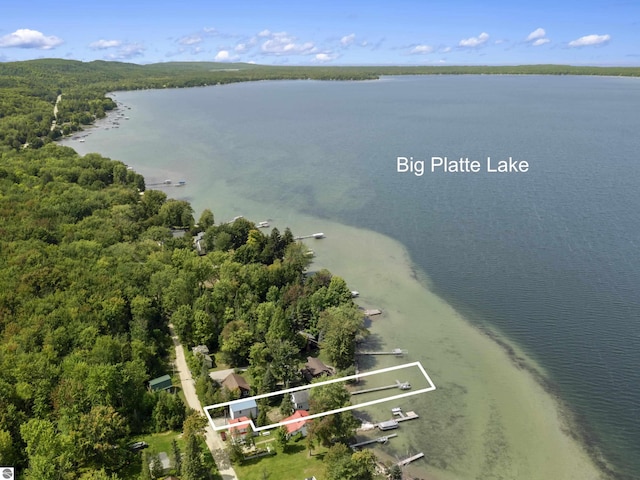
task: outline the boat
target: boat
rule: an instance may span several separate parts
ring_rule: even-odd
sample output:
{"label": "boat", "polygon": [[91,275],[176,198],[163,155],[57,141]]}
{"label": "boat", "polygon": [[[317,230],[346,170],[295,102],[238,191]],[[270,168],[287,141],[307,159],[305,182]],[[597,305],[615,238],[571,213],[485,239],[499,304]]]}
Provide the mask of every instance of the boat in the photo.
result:
{"label": "boat", "polygon": [[355,298],[359,297],[359,292],[354,290],[352,291],[351,292],[351,297],[354,298]]}
{"label": "boat", "polygon": [[268,222],[266,221],[262,221],[257,224],[258,228],[268,228],[270,226]]}

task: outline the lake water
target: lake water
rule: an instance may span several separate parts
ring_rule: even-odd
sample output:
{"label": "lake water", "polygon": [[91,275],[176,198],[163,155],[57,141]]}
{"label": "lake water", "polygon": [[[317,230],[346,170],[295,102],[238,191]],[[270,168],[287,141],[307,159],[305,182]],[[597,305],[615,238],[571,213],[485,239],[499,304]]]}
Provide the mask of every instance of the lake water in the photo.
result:
{"label": "lake water", "polygon": [[[640,80],[620,78],[509,76],[433,76],[429,77],[389,77],[370,82],[327,82],[305,81],[262,82],[179,90],[117,92],[116,99],[131,107],[117,129],[95,129],[84,142],[66,141],[81,153],[96,151],[134,166],[152,185],[168,178],[187,181],[186,187],[165,189],[170,195],[191,200],[198,213],[209,206],[220,221],[242,214],[256,221],[269,219],[281,229],[290,224],[297,234],[325,231],[328,239],[312,244],[320,265],[329,267],[389,315],[373,324],[374,339],[382,346],[408,348],[410,360],[421,360],[440,389],[411,404],[422,406],[421,417],[439,416],[421,427],[406,425],[409,438],[388,451],[390,458],[412,450],[426,451],[428,467],[416,471],[439,478],[580,478],[580,469],[535,453],[554,443],[525,418],[544,411],[550,422],[561,416],[559,430],[566,429],[591,444],[593,457],[600,451],[620,478],[640,478],[640,217],[637,187],[640,179]],[[480,173],[425,172],[422,176],[395,171],[398,155],[428,161],[434,156],[481,161]],[[474,337],[479,329],[515,349],[514,381],[498,383],[499,370],[508,360]],[[500,174],[484,172],[487,157],[529,162],[529,172]],[[529,370],[546,385],[534,406],[525,406],[533,387],[520,385]],[[541,394],[559,397],[561,406],[549,408]],[[467,332],[459,314],[479,328]],[[420,280],[420,288],[410,284],[412,273]],[[548,461],[554,470],[548,473],[540,464]],[[376,366],[395,364],[388,359],[377,361]],[[362,251],[378,257],[359,258]],[[375,231],[398,241],[390,243]],[[381,286],[397,275],[393,285]]]}

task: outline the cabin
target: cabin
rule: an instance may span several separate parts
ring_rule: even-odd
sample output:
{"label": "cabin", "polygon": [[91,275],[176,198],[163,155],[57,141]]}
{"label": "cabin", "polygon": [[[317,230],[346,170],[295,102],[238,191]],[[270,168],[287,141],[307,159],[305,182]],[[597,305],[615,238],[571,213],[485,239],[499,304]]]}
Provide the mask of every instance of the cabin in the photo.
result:
{"label": "cabin", "polygon": [[162,391],[170,391],[172,388],[172,381],[170,375],[167,374],[156,378],[149,381],[149,390],[153,392]]}
{"label": "cabin", "polygon": [[222,386],[231,392],[237,391],[242,398],[249,396],[251,391],[251,387],[243,377],[235,373],[230,373],[222,382]]}
{"label": "cabin", "polygon": [[309,410],[309,390],[303,390],[291,393],[291,402],[294,410]]}
{"label": "cabin", "polygon": [[245,417],[257,418],[258,414],[258,408],[255,399],[249,399],[251,400],[242,401],[230,404],[229,407],[229,412],[231,419],[236,419],[244,416]]}
{"label": "cabin", "polygon": [[326,365],[320,360],[314,357],[307,357],[307,362],[305,365],[303,372],[306,377],[316,378],[325,375],[329,376],[334,374],[333,368]]}
{"label": "cabin", "polygon": [[296,410],[293,415],[283,419],[282,422],[293,420],[299,420],[296,422],[294,422],[284,425],[287,430],[287,437],[289,438],[299,433],[304,437],[308,436],[307,435],[307,429],[306,425],[309,420],[304,419],[310,414],[305,410]]}

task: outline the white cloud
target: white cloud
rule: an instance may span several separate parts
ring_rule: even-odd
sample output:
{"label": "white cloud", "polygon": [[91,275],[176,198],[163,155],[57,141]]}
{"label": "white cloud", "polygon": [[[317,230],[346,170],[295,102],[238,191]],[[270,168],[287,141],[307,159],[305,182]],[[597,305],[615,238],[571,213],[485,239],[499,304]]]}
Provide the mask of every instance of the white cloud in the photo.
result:
{"label": "white cloud", "polygon": [[288,34],[285,32],[280,32],[274,33],[266,30],[257,34],[261,37],[266,37],[270,38],[261,45],[261,53],[273,55],[304,55],[313,54],[318,51],[313,42],[297,43],[297,38]]}
{"label": "white cloud", "polygon": [[92,49],[98,50],[118,47],[123,43],[119,40],[106,40],[102,39],[91,43],[89,46]]}
{"label": "white cloud", "polygon": [[118,50],[114,53],[110,54],[104,58],[111,60],[128,60],[140,56],[144,55],[144,51],[147,49],[141,44],[137,43],[130,43],[126,44],[122,44]]}
{"label": "white cloud", "polygon": [[27,29],[19,29],[0,38],[0,47],[34,48],[45,50],[51,49],[63,43],[63,40],[55,36],[46,36],[39,31]]}
{"label": "white cloud", "polygon": [[333,60],[337,58],[338,56],[337,54],[327,53],[319,53],[314,56],[315,61],[320,62],[328,62]]}
{"label": "white cloud", "polygon": [[534,46],[540,46],[550,42],[550,39],[546,38],[538,38],[540,39],[536,39],[532,44]]}
{"label": "white cloud", "polygon": [[441,53],[448,53],[453,49],[450,47],[445,47],[440,50]]}
{"label": "white cloud", "polygon": [[214,58],[214,61],[221,62],[232,62],[238,60],[237,56],[233,55],[227,50],[220,50],[216,55]]}
{"label": "white cloud", "polygon": [[486,43],[489,38],[489,34],[483,32],[477,37],[471,37],[460,41],[459,44],[460,47],[475,48],[480,46]]}
{"label": "white cloud", "polygon": [[410,54],[427,54],[431,53],[435,50],[432,46],[428,45],[416,45],[410,52]]}
{"label": "white cloud", "polygon": [[352,33],[341,38],[340,42],[343,47],[346,47],[354,43],[356,35]]}
{"label": "white cloud", "polygon": [[584,36],[572,41],[567,44],[571,47],[576,47],[591,46],[603,44],[608,42],[611,38],[609,34],[601,35],[592,34],[590,35]]}
{"label": "white cloud", "polygon": [[194,35],[189,35],[182,37],[178,40],[178,43],[182,45],[187,45],[187,46],[201,43],[203,40],[201,36],[196,34]]}
{"label": "white cloud", "polygon": [[545,29],[541,28],[537,28],[537,29],[530,33],[527,38],[526,41],[532,41],[538,39],[544,38],[546,35]]}

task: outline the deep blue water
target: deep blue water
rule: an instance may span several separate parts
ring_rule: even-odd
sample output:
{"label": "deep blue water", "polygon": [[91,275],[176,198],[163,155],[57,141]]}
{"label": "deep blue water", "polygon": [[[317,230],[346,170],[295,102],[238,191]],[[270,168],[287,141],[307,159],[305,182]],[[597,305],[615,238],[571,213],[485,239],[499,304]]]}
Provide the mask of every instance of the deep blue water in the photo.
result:
{"label": "deep blue water", "polygon": [[[156,115],[159,122],[168,122],[182,139],[188,130],[194,140],[177,148],[185,158],[198,158],[199,163],[185,174],[195,176],[206,162],[240,194],[267,203],[297,205],[299,210],[383,232],[405,244],[415,265],[427,273],[436,291],[474,322],[494,328],[518,344],[549,372],[553,390],[573,408],[589,440],[596,442],[621,473],[640,478],[640,218],[638,192],[640,176],[640,79],[593,77],[435,76],[388,78],[375,82],[262,82],[192,90],[119,93],[118,97],[134,104],[138,115]],[[528,173],[425,174],[396,173],[396,156],[428,160],[433,156],[464,157],[481,161],[511,157],[529,162]],[[105,148],[107,153],[125,161],[156,145],[157,164],[170,165],[166,127],[135,132],[145,142],[126,137],[121,150]],[[251,175],[261,181],[246,183]]]}

